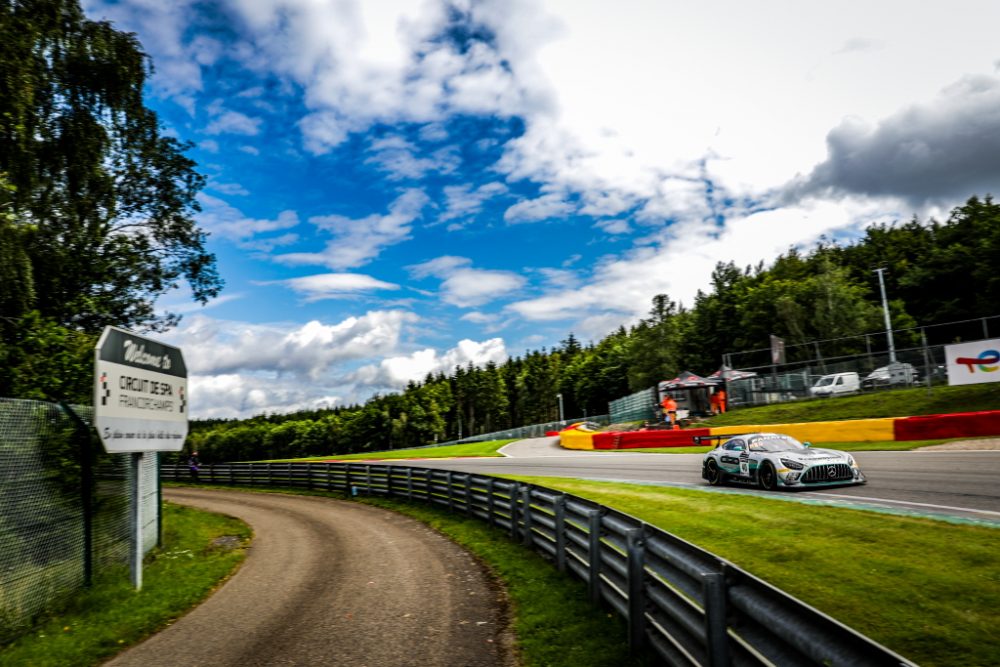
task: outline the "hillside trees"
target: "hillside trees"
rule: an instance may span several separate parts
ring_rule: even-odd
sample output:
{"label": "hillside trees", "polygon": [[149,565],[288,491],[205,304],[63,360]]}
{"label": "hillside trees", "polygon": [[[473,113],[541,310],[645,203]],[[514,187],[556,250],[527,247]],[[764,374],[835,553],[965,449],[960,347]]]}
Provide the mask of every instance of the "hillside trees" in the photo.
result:
{"label": "hillside trees", "polygon": [[[162,134],[157,115],[143,104],[143,88],[151,66],[134,35],[118,31],[108,22],[87,20],[76,0],[18,0],[0,3],[0,169],[10,187],[3,190],[6,218],[0,231],[4,260],[14,259],[2,277],[13,274],[19,289],[4,289],[3,356],[27,362],[23,339],[32,337],[29,327],[40,326],[43,333],[54,325],[92,335],[108,324],[156,331],[176,323],[176,316],[158,316],[153,308],[157,298],[185,280],[195,300],[205,303],[222,289],[213,256],[205,250],[206,234],[195,225],[196,195],[205,181],[184,153],[188,146]],[[8,393],[14,385],[7,365],[0,385]]]}

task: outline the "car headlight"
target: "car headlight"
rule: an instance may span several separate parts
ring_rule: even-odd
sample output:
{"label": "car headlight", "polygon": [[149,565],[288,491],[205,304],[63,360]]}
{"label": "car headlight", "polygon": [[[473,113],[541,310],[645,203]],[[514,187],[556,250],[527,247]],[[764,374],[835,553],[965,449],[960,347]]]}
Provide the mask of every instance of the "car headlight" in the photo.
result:
{"label": "car headlight", "polygon": [[780,460],[783,465],[788,468],[794,470],[801,470],[805,467],[802,463],[789,459],[781,458]]}
{"label": "car headlight", "polygon": [[847,457],[848,464],[853,467],[856,467],[856,463],[854,457],[848,454]]}

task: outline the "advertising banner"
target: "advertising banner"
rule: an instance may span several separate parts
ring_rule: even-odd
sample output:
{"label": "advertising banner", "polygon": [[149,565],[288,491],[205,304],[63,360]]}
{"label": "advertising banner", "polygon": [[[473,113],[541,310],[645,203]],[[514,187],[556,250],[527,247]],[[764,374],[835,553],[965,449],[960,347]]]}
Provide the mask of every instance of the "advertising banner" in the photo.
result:
{"label": "advertising banner", "polygon": [[187,373],[181,350],[113,327],[106,327],[95,349],[95,369],[94,424],[105,450],[110,453],[168,451],[181,451],[188,431]]}
{"label": "advertising banner", "polygon": [[1000,381],[1000,339],[992,339],[946,346],[945,351],[949,385],[965,385]]}

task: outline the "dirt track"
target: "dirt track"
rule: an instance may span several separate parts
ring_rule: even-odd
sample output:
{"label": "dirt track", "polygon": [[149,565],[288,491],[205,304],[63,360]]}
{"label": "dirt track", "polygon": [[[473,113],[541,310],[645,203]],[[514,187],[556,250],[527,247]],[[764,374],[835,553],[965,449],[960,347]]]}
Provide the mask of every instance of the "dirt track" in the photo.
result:
{"label": "dirt track", "polygon": [[495,666],[512,664],[501,594],[470,555],[432,530],[408,518],[368,506],[323,498],[189,489],[164,490],[168,500],[238,517],[253,526],[255,537],[247,559],[238,573],[207,601],[163,631],[106,664],[117,666],[349,665],[353,667],[454,666]]}

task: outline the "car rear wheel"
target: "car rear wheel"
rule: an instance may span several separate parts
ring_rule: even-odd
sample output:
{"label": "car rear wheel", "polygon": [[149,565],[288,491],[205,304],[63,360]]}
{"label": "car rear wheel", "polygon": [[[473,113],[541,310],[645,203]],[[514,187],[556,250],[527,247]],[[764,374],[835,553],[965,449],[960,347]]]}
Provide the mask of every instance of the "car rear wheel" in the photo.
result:
{"label": "car rear wheel", "polygon": [[706,464],[706,478],[709,484],[715,486],[721,485],[725,480],[725,475],[719,468],[717,462],[713,459],[709,459]]}
{"label": "car rear wheel", "polygon": [[761,466],[758,472],[758,481],[761,488],[768,491],[776,490],[777,484],[777,474],[773,465],[769,462],[765,461]]}

